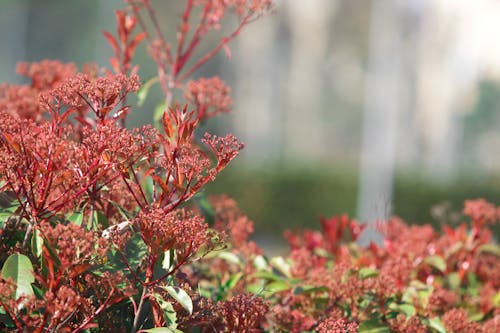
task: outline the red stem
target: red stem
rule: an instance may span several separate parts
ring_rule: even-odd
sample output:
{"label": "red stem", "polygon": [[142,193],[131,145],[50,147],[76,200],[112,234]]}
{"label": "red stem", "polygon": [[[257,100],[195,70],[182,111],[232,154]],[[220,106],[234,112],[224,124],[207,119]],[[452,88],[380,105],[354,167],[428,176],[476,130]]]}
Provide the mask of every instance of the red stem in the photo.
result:
{"label": "red stem", "polygon": [[[183,48],[187,31],[182,30],[181,38],[179,39],[179,43],[177,55],[175,63],[172,70],[172,74],[175,79],[180,71],[181,71],[199,43],[204,34],[202,29],[205,27],[206,18],[211,7],[211,2],[207,1],[207,2],[203,10],[203,14],[201,19],[199,22],[191,40],[190,44],[185,52],[183,54]],[[182,22],[187,24],[189,22]],[[191,10],[191,8],[188,9]]]}
{"label": "red stem", "polygon": [[19,320],[15,315],[16,314],[11,313],[6,305],[2,302],[1,297],[0,299],[0,303],[1,307],[5,310],[6,313],[14,323],[18,331],[18,332],[23,333],[24,331],[24,329],[21,322]]}
{"label": "red stem", "polygon": [[202,57],[190,68],[180,77],[179,76],[179,81],[184,81],[188,77],[195,71],[204,64],[224,47],[228,43],[233,39],[240,34],[244,26],[250,22],[250,16],[246,16],[241,22],[237,29],[233,33],[226,37],[221,39],[220,43],[214,48]]}
{"label": "red stem", "polygon": [[115,289],[113,285],[109,294],[105,301],[100,306],[94,313],[90,316],[78,327],[72,331],[72,333],[76,333],[80,331],[85,328],[85,326],[89,323],[104,310],[106,309],[115,291]]}
{"label": "red stem", "polygon": [[177,60],[180,53],[181,55],[183,50],[187,30],[184,29],[189,25],[189,18],[192,10],[193,2],[192,0],[188,0],[186,1],[186,5],[182,18],[182,26],[179,34],[177,52]]}
{"label": "red stem", "polygon": [[185,264],[190,255],[190,253],[192,249],[192,243],[190,243],[187,253],[183,258],[182,260],[178,261],[176,265],[168,272],[162,276],[152,281],[145,283],[146,286],[151,286],[156,284],[160,282],[177,271],[181,266]]}

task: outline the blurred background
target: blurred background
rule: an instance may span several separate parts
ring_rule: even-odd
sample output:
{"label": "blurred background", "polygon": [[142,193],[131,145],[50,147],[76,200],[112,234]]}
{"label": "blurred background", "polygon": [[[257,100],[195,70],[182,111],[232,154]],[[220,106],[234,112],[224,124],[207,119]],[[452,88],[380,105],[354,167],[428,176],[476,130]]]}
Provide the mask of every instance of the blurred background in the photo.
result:
{"label": "blurred background", "polygon": [[[220,75],[231,87],[234,104],[234,113],[208,121],[206,129],[219,134],[233,132],[247,145],[242,154],[207,190],[208,194],[228,192],[255,222],[258,233],[274,243],[285,228],[306,227],[317,228],[318,217],[346,213],[362,221],[372,221],[396,214],[413,223],[458,223],[455,212],[460,212],[464,199],[483,197],[498,204],[500,196],[500,42],[500,2],[496,0],[278,0],[273,12],[247,28],[231,45],[232,55],[230,61],[221,53],[197,73],[202,76]],[[18,61],[36,61],[46,58],[82,63],[95,62],[107,67],[111,51],[100,33],[105,30],[115,33],[113,9],[122,7],[121,0],[0,0],[0,81],[22,82],[13,69]],[[168,35],[174,36],[177,15],[182,11],[182,1],[153,1]],[[146,105],[131,115],[130,126],[151,123],[155,105],[160,99],[158,90]],[[154,75],[154,67],[144,51],[137,56],[143,81]],[[223,30],[213,35],[211,42],[215,43]]]}

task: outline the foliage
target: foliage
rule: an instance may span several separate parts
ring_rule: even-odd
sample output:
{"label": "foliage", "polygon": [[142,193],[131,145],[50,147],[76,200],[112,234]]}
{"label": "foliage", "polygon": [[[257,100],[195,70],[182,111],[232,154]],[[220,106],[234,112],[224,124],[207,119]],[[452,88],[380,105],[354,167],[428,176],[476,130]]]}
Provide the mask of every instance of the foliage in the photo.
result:
{"label": "foliage", "polygon": [[[149,0],[128,0],[126,10],[116,11],[117,35],[104,33],[114,52],[109,71],[90,64],[80,70],[74,65],[51,60],[20,64],[17,71],[29,79],[28,85],[0,85],[0,266],[0,330],[23,332],[351,332],[427,331],[448,332],[499,331],[499,248],[492,241],[487,226],[498,221],[498,208],[482,200],[466,202],[464,212],[472,222],[454,229],[446,227],[441,235],[429,227],[409,227],[396,218],[378,227],[385,236],[385,246],[358,247],[355,242],[364,227],[345,216],[321,220],[322,231],[285,232],[291,249],[288,257],[267,258],[256,244],[249,239],[254,230],[253,224],[238,208],[235,202],[226,196],[206,198],[202,191],[237,155],[243,145],[232,135],[221,137],[206,134],[197,142],[194,132],[206,118],[230,110],[229,88],[218,78],[187,79],[216,53],[224,49],[229,56],[227,44],[271,7],[271,0],[186,0],[174,45],[166,41]],[[132,109],[126,98],[136,93],[141,104],[154,84],[160,85],[166,99],[159,104],[156,125],[128,130],[124,123]],[[141,86],[137,68],[132,63],[134,51],[145,40],[158,70],[157,75]],[[197,55],[198,46],[209,33],[216,33],[226,14],[235,13],[236,28],[206,54]]]}

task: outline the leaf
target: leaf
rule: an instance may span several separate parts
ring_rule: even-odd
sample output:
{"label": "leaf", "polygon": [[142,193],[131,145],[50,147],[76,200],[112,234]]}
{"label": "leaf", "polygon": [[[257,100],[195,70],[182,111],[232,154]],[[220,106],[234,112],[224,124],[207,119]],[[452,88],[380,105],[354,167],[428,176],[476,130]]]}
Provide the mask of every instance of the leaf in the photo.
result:
{"label": "leaf", "polygon": [[113,35],[106,31],[102,32],[104,36],[107,40],[111,47],[112,47],[115,54],[115,55],[119,55],[120,54],[120,50],[117,42]]}
{"label": "leaf", "polygon": [[70,215],[67,219],[69,221],[79,226],[83,225],[82,224],[84,215],[83,212],[74,212],[74,213]]}
{"label": "leaf", "polygon": [[153,84],[154,84],[159,81],[157,76],[155,76],[147,81],[141,86],[137,92],[137,96],[138,100],[137,103],[140,108],[144,103],[148,95],[149,91]]}
{"label": "leaf", "polygon": [[141,330],[140,332],[157,333],[183,333],[183,332],[177,329],[173,328],[174,329],[167,327],[155,327],[157,328],[153,328],[145,330]]}
{"label": "leaf", "polygon": [[481,312],[478,312],[470,314],[469,315],[468,319],[472,321],[478,322],[482,320],[484,318],[485,314]]}
{"label": "leaf", "polygon": [[189,295],[183,290],[178,287],[174,286],[168,286],[162,288],[167,291],[175,300],[179,302],[179,303],[185,310],[189,312],[189,314],[192,314],[193,308],[193,304],[191,299]]}
{"label": "leaf", "polygon": [[30,296],[34,294],[33,290],[31,285],[35,280],[32,263],[27,256],[20,254],[16,253],[9,256],[5,262],[1,272],[2,277],[6,279],[11,277],[16,284],[16,288],[15,295],[16,301],[21,295],[26,295]]}
{"label": "leaf", "polygon": [[265,289],[270,292],[274,293],[283,291],[288,290],[292,287],[287,283],[284,281],[275,281],[268,284]]}
{"label": "leaf", "polygon": [[205,219],[208,223],[209,226],[212,226],[215,220],[215,211],[204,192],[198,192],[198,193],[194,195],[193,199],[194,199],[197,206],[200,210]]}
{"label": "leaf", "polygon": [[245,290],[248,292],[255,294],[259,294],[263,292],[265,288],[265,282],[261,280],[255,283],[248,284],[245,286]]}
{"label": "leaf", "polygon": [[31,243],[31,249],[34,255],[38,258],[42,255],[43,247],[43,239],[40,235],[40,231],[36,229],[35,229],[32,234]]}
{"label": "leaf", "polygon": [[492,302],[495,308],[496,308],[500,307],[500,291],[496,293],[492,299]]}
{"label": "leaf", "polygon": [[442,257],[438,255],[433,255],[425,258],[424,261],[426,263],[430,266],[434,268],[435,268],[441,272],[445,272],[446,270],[446,263],[443,257]]}
{"label": "leaf", "polygon": [[282,281],[283,279],[283,277],[277,275],[271,272],[265,271],[260,271],[253,274],[252,275],[253,278],[259,278],[272,281]]}
{"label": "leaf", "polygon": [[[123,248],[119,250],[123,252],[123,255],[127,260],[130,267],[135,271],[138,266],[140,265],[147,254],[148,251],[147,246],[142,239],[140,233],[134,233],[129,240],[128,240]],[[123,271],[127,272],[126,268],[127,268],[123,261],[122,255],[120,255],[117,251],[111,250],[108,253],[108,260],[103,270],[114,272],[119,271]]]}
{"label": "leaf", "polygon": [[[146,177],[144,180],[143,186],[146,197],[148,201],[149,202],[153,202],[153,193],[154,183],[152,179],[152,178],[147,175],[144,176]],[[151,171],[153,171],[152,168]]]}
{"label": "leaf", "polygon": [[447,279],[448,285],[449,285],[451,290],[457,290],[460,288],[461,280],[459,275],[458,272],[453,272],[447,275]]}
{"label": "leaf", "polygon": [[375,277],[378,275],[378,271],[375,269],[373,269],[368,267],[364,267],[360,269],[358,273],[362,280],[363,279],[369,278],[371,277]]}
{"label": "leaf", "polygon": [[267,260],[261,255],[259,255],[255,257],[253,263],[254,267],[258,270],[264,270],[268,267],[267,262]]}
{"label": "leaf", "polygon": [[390,333],[390,331],[388,327],[383,323],[376,319],[372,319],[374,320],[368,320],[363,322],[359,325],[359,329],[358,332],[361,333]]}
{"label": "leaf", "polygon": [[161,128],[161,123],[162,117],[167,107],[165,102],[163,101],[156,106],[155,109],[153,117],[155,128]]}
{"label": "leaf", "polygon": [[447,333],[446,329],[445,329],[444,325],[439,317],[433,317],[435,318],[430,318],[428,321],[428,327],[432,328],[438,332],[441,333]]}
{"label": "leaf", "polygon": [[496,245],[498,244],[493,244],[492,243],[488,244],[485,244],[481,245],[478,249],[479,252],[484,252],[490,254],[492,254],[498,257],[500,257],[500,246]]}
{"label": "leaf", "polygon": [[14,330],[16,327],[10,316],[9,316],[5,314],[5,310],[0,306],[0,323],[2,323],[5,327],[5,328]]}
{"label": "leaf", "polygon": [[134,37],[134,38],[129,44],[127,48],[127,54],[130,54],[130,58],[132,56],[135,51],[135,50],[138,45],[147,35],[148,34],[144,31],[139,33]]}
{"label": "leaf", "polygon": [[4,227],[3,226],[7,221],[8,219],[14,215],[19,206],[19,202],[17,201],[11,201],[7,207],[0,207],[0,229]]}
{"label": "leaf", "polygon": [[40,288],[35,285],[32,285],[33,290],[35,295],[37,299],[42,300],[44,297],[45,292]]}
{"label": "leaf", "polygon": [[93,215],[93,222],[94,226],[92,226],[93,231],[94,230],[98,230],[100,229],[99,227],[107,228],[109,225],[107,217],[100,211],[96,210],[94,210]]}
{"label": "leaf", "polygon": [[326,292],[328,292],[330,289],[328,287],[322,286],[298,286],[300,287],[296,287],[293,292],[295,296],[296,295],[297,295],[305,293]]}
{"label": "leaf", "polygon": [[414,306],[410,304],[402,304],[392,303],[389,305],[389,309],[402,313],[406,315],[406,317],[410,317],[416,314],[416,310]]}
{"label": "leaf", "polygon": [[217,256],[222,259],[226,261],[231,264],[234,264],[240,266],[242,265],[241,259],[235,254],[230,252],[224,251],[222,252],[220,252]]}
{"label": "leaf", "polygon": [[124,219],[125,220],[131,220],[133,219],[133,215],[126,210],[120,205],[117,203],[113,201],[109,201],[117,210]]}
{"label": "leaf", "polygon": [[273,267],[274,267],[280,272],[287,277],[291,277],[291,273],[290,270],[291,268],[289,264],[285,261],[283,257],[279,256],[277,257],[275,257],[271,258],[270,263]]}
{"label": "leaf", "polygon": [[233,274],[230,278],[226,283],[225,285],[227,289],[228,290],[232,290],[241,279],[243,277],[243,273],[242,272],[238,272],[240,273]]}
{"label": "leaf", "polygon": [[164,313],[167,326],[165,327],[174,330],[177,328],[177,315],[171,303],[172,302],[165,301],[162,296],[156,293],[153,295],[160,306]]}
{"label": "leaf", "polygon": [[175,255],[175,251],[172,249],[169,250],[164,252],[164,257],[162,263],[162,267],[167,273],[171,271],[172,265],[174,262],[176,256]]}

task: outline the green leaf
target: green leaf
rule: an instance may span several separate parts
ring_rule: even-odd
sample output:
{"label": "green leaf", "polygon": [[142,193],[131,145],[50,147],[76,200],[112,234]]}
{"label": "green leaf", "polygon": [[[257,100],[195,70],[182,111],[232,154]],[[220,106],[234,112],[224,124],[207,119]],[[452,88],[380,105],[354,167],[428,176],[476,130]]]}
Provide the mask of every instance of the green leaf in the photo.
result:
{"label": "green leaf", "polygon": [[175,259],[175,252],[173,249],[167,250],[169,251],[164,252],[164,257],[162,263],[162,267],[167,273],[170,272],[172,265]]}
{"label": "green leaf", "polygon": [[290,273],[291,268],[289,263],[287,263],[283,257],[279,256],[278,257],[274,257],[270,260],[270,264],[285,276],[287,277],[291,277],[291,271]]}
{"label": "green leaf", "polygon": [[210,227],[213,225],[215,220],[215,211],[213,207],[210,203],[205,193],[203,192],[199,192],[195,194],[193,198],[197,206],[200,210],[202,214]]}
{"label": "green leaf", "polygon": [[183,333],[183,332],[179,330],[174,328],[164,327],[157,327],[155,328],[148,329],[139,331],[141,332],[156,333]]}
{"label": "green leaf", "polygon": [[147,81],[141,86],[137,92],[137,100],[138,98],[137,104],[140,108],[143,105],[148,95],[149,91],[153,84],[154,84],[159,81],[157,76],[155,76]]}
{"label": "green leaf", "polygon": [[43,239],[40,235],[40,231],[36,229],[33,230],[31,241],[31,249],[36,258],[40,258],[42,254],[43,244]]}
{"label": "green leaf", "polygon": [[11,213],[4,212],[0,212],[0,229],[3,229],[4,225],[7,221],[12,215]]}
{"label": "green leaf", "polygon": [[16,300],[22,295],[26,295],[30,296],[34,294],[33,290],[31,285],[35,280],[32,263],[27,256],[20,254],[15,253],[9,256],[5,262],[1,272],[3,279],[12,278],[16,284],[16,288],[15,295]]}
{"label": "green leaf", "polygon": [[132,268],[139,266],[143,259],[147,255],[148,249],[147,251],[147,246],[142,239],[140,233],[135,233],[128,241],[126,244],[126,256]]}
{"label": "green leaf", "polygon": [[171,303],[172,302],[165,301],[162,297],[162,296],[156,293],[153,295],[159,304],[164,313],[167,326],[165,327],[172,329],[172,330],[177,328],[177,315]]}
{"label": "green leaf", "polygon": [[388,327],[383,323],[376,319],[372,319],[374,320],[368,320],[363,322],[359,325],[359,329],[358,332],[361,333],[390,333],[390,331]]}
{"label": "green leaf", "polygon": [[446,263],[443,257],[442,257],[438,255],[433,255],[425,258],[424,261],[426,263],[432,267],[440,271],[441,272],[445,272],[446,270]]}
{"label": "green leaf", "polygon": [[364,267],[360,269],[358,273],[362,280],[363,279],[369,278],[371,277],[375,277],[378,275],[378,271],[375,269],[373,269],[368,267]]}
{"label": "green leaf", "polygon": [[294,295],[297,295],[305,293],[325,292],[329,291],[329,288],[324,286],[318,286],[320,287],[314,286],[298,286],[293,290]]}
{"label": "green leaf", "polygon": [[469,315],[468,319],[472,321],[478,322],[482,320],[484,318],[485,314],[481,312],[478,312],[470,314]]}
{"label": "green leaf", "polygon": [[435,318],[431,318],[428,320],[428,324],[427,326],[434,329],[435,330],[440,333],[447,333],[446,329],[445,329],[444,325],[439,317],[433,317]]}
{"label": "green leaf", "polygon": [[253,274],[252,273],[252,277],[257,278],[261,278],[266,280],[277,281],[282,281],[283,279],[283,277],[277,275],[271,272],[265,271],[260,271]]}
{"label": "green leaf", "polygon": [[2,206],[0,205],[0,229],[2,229],[9,218],[15,215],[15,213],[20,205],[18,201],[17,200],[13,200],[11,201],[8,195],[4,192],[0,192],[0,203],[2,202],[2,195],[6,197],[3,201],[9,201],[7,205],[6,206]]}
{"label": "green leaf", "polygon": [[240,258],[235,254],[231,252],[223,251],[219,253],[216,256],[226,261],[231,264],[234,264],[240,266],[242,265],[242,262]]}
{"label": "green leaf", "polygon": [[143,182],[143,189],[148,202],[153,202],[154,182],[152,178],[151,177],[147,177]]}
{"label": "green leaf", "polygon": [[287,283],[284,281],[275,281],[268,284],[265,289],[270,292],[274,293],[283,291],[288,290],[292,287]]}
{"label": "green leaf", "polygon": [[79,226],[83,225],[82,224],[84,215],[83,212],[74,212],[74,213],[70,215],[67,219],[69,221]]}
{"label": "green leaf", "polygon": [[253,263],[254,267],[258,270],[263,270],[267,269],[268,266],[267,261],[262,255],[259,255],[255,257]]}
{"label": "green leaf", "polygon": [[406,317],[411,317],[415,315],[416,314],[416,310],[414,306],[410,304],[402,304],[392,303],[389,305],[389,309],[405,314]]}
{"label": "green leaf", "polygon": [[165,290],[187,311],[191,314],[192,314],[193,308],[193,304],[191,299],[189,295],[183,290],[178,287],[174,286],[168,286],[166,287],[161,287]]}
{"label": "green leaf", "polygon": [[493,296],[493,300],[492,301],[495,308],[500,307],[500,291],[498,292]]}
{"label": "green leaf", "polygon": [[467,279],[468,283],[467,294],[471,295],[472,296],[477,296],[479,295],[479,291],[480,283],[478,278],[476,274],[472,272],[467,272]]}
{"label": "green leaf", "polygon": [[120,214],[124,219],[124,220],[128,221],[133,219],[133,215],[126,210],[120,205],[117,203],[113,201],[109,201],[118,211]]}
{"label": "green leaf", "polygon": [[453,272],[447,275],[447,281],[449,286],[451,290],[457,290],[460,288],[461,280],[459,275],[458,272]]}
{"label": "green leaf", "polygon": [[249,284],[246,285],[245,288],[246,291],[254,294],[259,294],[263,292],[265,288],[265,282],[261,280],[257,282]]}
{"label": "green leaf", "polygon": [[92,230],[98,230],[100,229],[99,226],[105,228],[109,227],[108,219],[107,218],[101,211],[95,210],[93,212],[93,223]]}
{"label": "green leaf", "polygon": [[484,252],[490,254],[492,254],[498,257],[500,257],[500,246],[499,246],[496,244],[488,243],[490,244],[485,244],[481,245],[478,249],[479,252]]}
{"label": "green leaf", "polygon": [[0,211],[0,228],[3,228],[3,226],[12,215],[13,217],[13,212],[3,211],[4,210]]}
{"label": "green leaf", "polygon": [[240,273],[233,274],[230,278],[226,283],[225,286],[227,290],[232,290],[240,280],[243,276],[243,274],[242,272],[238,272]]}
{"label": "green leaf", "polygon": [[44,296],[45,292],[40,288],[35,285],[32,285],[33,290],[34,292],[34,294],[38,300],[39,298],[40,300],[44,298]]}
{"label": "green leaf", "polygon": [[5,312],[1,306],[0,307],[0,323],[1,323],[8,329],[15,329],[16,327],[14,323],[11,319],[10,316],[6,315]]}
{"label": "green leaf", "polygon": [[161,126],[161,120],[164,113],[167,107],[165,101],[162,102],[156,106],[154,113],[153,120],[156,128],[160,128]]}
{"label": "green leaf", "polygon": [[[148,252],[147,246],[142,239],[140,233],[134,233],[130,239],[126,243],[123,249],[119,250],[123,252],[123,255],[127,260],[131,268],[135,270],[142,262]],[[122,262],[122,256],[115,250],[109,250],[108,253],[108,261],[105,266],[104,269],[111,272],[122,271],[126,269],[126,265]]]}

